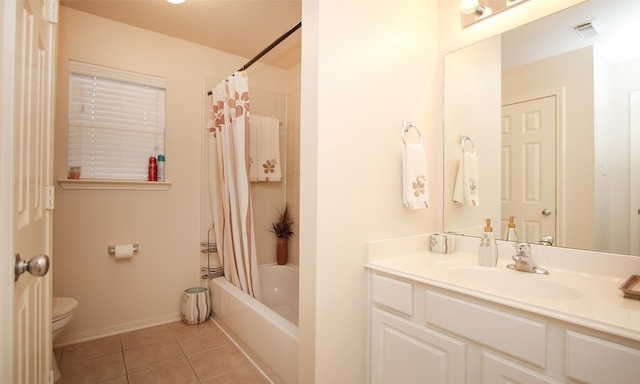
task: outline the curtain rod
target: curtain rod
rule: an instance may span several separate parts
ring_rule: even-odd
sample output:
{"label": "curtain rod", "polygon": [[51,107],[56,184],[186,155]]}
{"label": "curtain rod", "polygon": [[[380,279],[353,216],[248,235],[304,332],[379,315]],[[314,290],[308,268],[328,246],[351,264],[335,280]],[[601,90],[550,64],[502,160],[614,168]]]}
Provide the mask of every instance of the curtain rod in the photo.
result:
{"label": "curtain rod", "polygon": [[[238,73],[245,70],[276,46],[292,34],[297,30],[301,28],[302,22],[300,21],[293,27],[288,31],[272,43],[266,48],[259,53],[252,59],[239,69],[238,68]],[[212,91],[208,91],[206,95],[212,95]]]}
{"label": "curtain rod", "polygon": [[242,67],[238,71],[240,72],[245,70],[276,46],[300,28],[301,28],[302,23],[301,21],[298,23],[287,32],[280,37],[272,43],[269,46],[259,53]]}

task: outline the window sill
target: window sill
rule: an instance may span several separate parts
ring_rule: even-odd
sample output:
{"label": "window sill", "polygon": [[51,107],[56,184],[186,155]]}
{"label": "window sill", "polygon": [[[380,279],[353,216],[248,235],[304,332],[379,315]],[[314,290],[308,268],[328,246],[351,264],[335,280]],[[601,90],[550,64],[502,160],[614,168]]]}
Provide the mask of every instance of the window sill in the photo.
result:
{"label": "window sill", "polygon": [[108,180],[78,179],[59,179],[58,182],[63,189],[76,190],[136,190],[159,191],[164,191],[169,190],[171,186],[171,182],[156,182],[142,181]]}

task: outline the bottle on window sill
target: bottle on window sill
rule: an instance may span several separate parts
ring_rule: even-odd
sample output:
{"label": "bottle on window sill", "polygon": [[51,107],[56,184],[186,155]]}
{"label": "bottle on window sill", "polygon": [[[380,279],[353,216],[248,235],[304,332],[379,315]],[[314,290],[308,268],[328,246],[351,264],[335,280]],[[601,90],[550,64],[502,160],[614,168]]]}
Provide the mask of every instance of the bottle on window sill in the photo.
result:
{"label": "bottle on window sill", "polygon": [[148,181],[157,181],[157,161],[155,157],[150,157],[149,159],[148,174]]}
{"label": "bottle on window sill", "polygon": [[157,160],[157,181],[160,182],[165,182],[165,156],[163,155],[158,155]]}

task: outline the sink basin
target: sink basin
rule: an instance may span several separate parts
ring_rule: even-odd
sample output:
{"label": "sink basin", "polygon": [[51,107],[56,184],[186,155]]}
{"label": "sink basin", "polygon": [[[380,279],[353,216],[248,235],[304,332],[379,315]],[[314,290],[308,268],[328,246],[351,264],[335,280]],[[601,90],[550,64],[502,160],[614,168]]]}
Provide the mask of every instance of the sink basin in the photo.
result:
{"label": "sink basin", "polygon": [[475,287],[507,292],[513,294],[534,297],[573,300],[582,298],[581,292],[562,282],[552,280],[551,275],[541,275],[513,270],[502,267],[496,267],[466,266],[464,267],[452,267],[446,270],[446,274],[450,277],[462,283],[470,284]]}

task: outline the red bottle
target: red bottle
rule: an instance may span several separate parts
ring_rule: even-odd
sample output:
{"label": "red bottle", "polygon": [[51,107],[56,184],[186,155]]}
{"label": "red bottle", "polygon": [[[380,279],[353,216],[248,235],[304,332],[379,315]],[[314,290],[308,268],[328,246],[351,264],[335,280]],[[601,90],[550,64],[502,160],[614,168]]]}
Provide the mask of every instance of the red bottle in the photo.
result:
{"label": "red bottle", "polygon": [[157,161],[155,157],[151,157],[149,158],[148,177],[148,181],[157,181]]}

